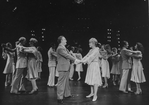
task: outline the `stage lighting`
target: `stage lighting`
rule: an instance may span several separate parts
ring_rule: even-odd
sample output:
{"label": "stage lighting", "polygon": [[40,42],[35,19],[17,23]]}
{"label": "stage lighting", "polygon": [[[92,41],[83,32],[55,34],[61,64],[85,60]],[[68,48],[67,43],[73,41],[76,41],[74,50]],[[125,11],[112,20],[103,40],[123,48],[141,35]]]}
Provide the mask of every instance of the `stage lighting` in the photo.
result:
{"label": "stage lighting", "polygon": [[73,0],[78,4],[82,4],[85,0]]}

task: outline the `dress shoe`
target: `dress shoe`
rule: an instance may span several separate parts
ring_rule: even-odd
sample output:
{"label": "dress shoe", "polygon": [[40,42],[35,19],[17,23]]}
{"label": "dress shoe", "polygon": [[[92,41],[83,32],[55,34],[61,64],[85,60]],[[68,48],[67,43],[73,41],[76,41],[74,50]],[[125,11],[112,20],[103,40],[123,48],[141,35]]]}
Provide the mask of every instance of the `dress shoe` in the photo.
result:
{"label": "dress shoe", "polygon": [[28,94],[28,91],[26,90],[19,90],[21,91],[17,91],[20,92],[22,94]]}
{"label": "dress shoe", "polygon": [[137,91],[136,90],[135,95],[137,95],[142,94],[142,90],[140,91],[141,90]]}
{"label": "dress shoe", "polygon": [[63,104],[63,102],[64,104],[63,99],[58,99],[57,102],[61,104]]}
{"label": "dress shoe", "polygon": [[85,97],[88,98],[89,98],[93,96],[95,94],[89,94],[89,95]]}
{"label": "dress shoe", "polygon": [[34,90],[33,89],[30,93],[29,91],[30,96],[32,94],[38,94],[38,89]]}
{"label": "dress shoe", "polygon": [[78,81],[82,78],[78,78],[77,81]]}
{"label": "dress shoe", "polygon": [[55,84],[56,87],[58,84]]}
{"label": "dress shoe", "polygon": [[70,78],[70,80],[73,80],[73,78]]}
{"label": "dress shoe", "polygon": [[123,93],[128,94],[128,92],[126,91],[122,91]]}
{"label": "dress shoe", "polygon": [[97,96],[93,97],[92,101],[96,101],[97,100]]}
{"label": "dress shoe", "polygon": [[20,95],[22,93],[18,92],[10,92],[10,94],[15,95]]}
{"label": "dress shoe", "polygon": [[71,98],[75,96],[71,95],[66,97],[64,98]]}
{"label": "dress shoe", "polygon": [[134,91],[130,88],[128,88],[128,92],[132,92]]}
{"label": "dress shoe", "polygon": [[108,88],[108,84],[107,84],[102,87],[103,88]]}
{"label": "dress shoe", "polygon": [[117,83],[113,82],[113,85],[116,86],[116,84]]}

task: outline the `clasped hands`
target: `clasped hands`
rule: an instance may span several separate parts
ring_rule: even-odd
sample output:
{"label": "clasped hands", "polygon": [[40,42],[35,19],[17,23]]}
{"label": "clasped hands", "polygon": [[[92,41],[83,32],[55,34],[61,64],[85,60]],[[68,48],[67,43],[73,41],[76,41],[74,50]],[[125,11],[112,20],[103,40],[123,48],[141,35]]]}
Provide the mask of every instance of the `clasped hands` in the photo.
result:
{"label": "clasped hands", "polygon": [[80,60],[76,59],[74,63],[76,64],[83,63],[85,64],[86,63],[82,60]]}

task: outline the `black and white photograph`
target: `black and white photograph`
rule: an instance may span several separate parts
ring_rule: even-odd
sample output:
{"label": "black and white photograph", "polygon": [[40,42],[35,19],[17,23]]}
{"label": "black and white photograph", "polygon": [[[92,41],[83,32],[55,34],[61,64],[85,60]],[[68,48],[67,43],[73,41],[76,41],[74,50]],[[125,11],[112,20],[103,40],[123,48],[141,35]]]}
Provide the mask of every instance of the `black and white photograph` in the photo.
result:
{"label": "black and white photograph", "polygon": [[149,103],[149,57],[149,0],[0,0],[0,42],[1,46],[0,51],[0,105],[148,105]]}

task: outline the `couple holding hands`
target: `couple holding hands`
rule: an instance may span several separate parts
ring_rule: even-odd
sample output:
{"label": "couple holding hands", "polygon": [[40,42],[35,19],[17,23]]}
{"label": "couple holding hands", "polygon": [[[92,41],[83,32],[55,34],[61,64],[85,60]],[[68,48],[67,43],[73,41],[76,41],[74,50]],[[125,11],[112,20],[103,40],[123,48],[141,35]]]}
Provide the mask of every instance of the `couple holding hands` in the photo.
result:
{"label": "couple holding hands", "polygon": [[90,84],[91,92],[88,96],[85,96],[88,98],[93,96],[92,102],[97,100],[97,96],[98,86],[100,86],[102,85],[102,81],[100,69],[99,60],[100,53],[99,52],[99,48],[97,46],[98,42],[95,38],[91,38],[89,41],[89,47],[91,48],[87,55],[81,60],[79,60],[72,56],[66,48],[67,41],[65,37],[63,36],[59,36],[58,39],[58,44],[59,44],[56,51],[57,55],[57,70],[59,73],[58,83],[57,88],[57,95],[58,103],[63,103],[63,99],[64,97],[67,98],[72,97],[72,96],[69,83],[69,75],[70,65],[70,61],[74,61],[75,64],[82,63],[86,64],[87,62],[88,66],[85,81],[89,86]]}

